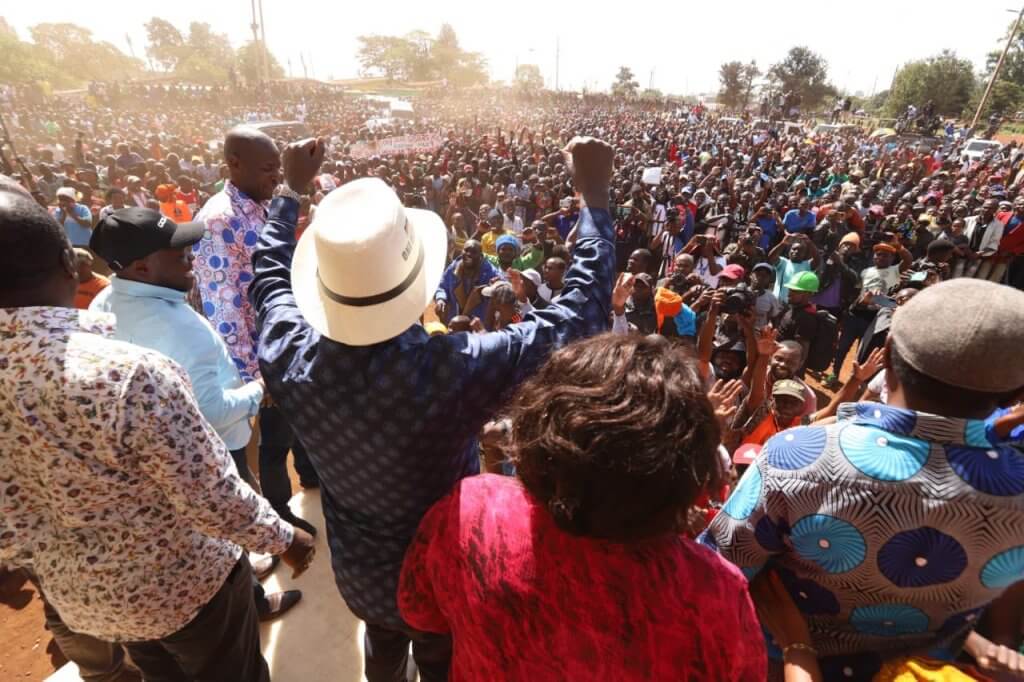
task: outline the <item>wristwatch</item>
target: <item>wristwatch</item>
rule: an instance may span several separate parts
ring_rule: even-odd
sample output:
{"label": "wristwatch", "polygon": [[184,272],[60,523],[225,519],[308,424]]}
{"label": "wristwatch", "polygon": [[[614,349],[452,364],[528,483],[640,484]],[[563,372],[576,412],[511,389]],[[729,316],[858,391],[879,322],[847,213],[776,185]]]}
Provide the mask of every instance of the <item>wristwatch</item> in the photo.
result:
{"label": "wristwatch", "polygon": [[300,194],[284,184],[280,184],[274,191],[274,197],[287,197],[299,202],[301,198]]}

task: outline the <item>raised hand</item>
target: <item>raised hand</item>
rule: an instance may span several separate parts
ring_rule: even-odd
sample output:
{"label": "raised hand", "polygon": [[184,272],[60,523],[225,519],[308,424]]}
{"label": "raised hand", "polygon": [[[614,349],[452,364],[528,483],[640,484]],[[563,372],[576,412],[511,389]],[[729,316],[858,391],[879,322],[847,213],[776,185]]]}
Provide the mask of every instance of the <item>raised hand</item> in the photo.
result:
{"label": "raised hand", "polygon": [[738,400],[744,389],[743,381],[736,379],[727,382],[719,378],[708,392],[707,396],[714,410],[716,418],[722,429],[728,429],[738,409]]}
{"label": "raised hand", "polygon": [[567,167],[572,175],[575,187],[584,197],[588,205],[607,209],[608,197],[608,188],[613,172],[614,150],[607,142],[591,137],[574,137],[563,150]]}
{"label": "raised hand", "polygon": [[863,383],[868,381],[878,373],[884,366],[884,348],[876,348],[868,357],[863,365],[861,365],[855,362],[853,366],[853,375],[858,382]]}
{"label": "raised hand", "polygon": [[294,191],[302,193],[307,189],[314,176],[318,173],[323,161],[326,148],[325,141],[321,138],[307,138],[307,139],[291,143],[282,151],[282,162],[285,184]]}
{"label": "raised hand", "polygon": [[778,347],[778,331],[774,329],[771,324],[766,324],[757,334],[757,339],[756,339],[758,354],[763,355],[770,356],[774,354]]}
{"label": "raised hand", "polygon": [[612,293],[612,309],[619,315],[623,314],[625,304],[632,293],[635,279],[634,275],[627,273],[620,273]]}

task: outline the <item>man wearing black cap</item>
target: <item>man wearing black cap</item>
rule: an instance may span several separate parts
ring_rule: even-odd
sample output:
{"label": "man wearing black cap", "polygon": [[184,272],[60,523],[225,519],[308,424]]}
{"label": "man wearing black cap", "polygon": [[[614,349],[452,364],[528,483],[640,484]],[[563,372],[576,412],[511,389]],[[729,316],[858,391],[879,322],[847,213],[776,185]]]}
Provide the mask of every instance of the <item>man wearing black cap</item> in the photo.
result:
{"label": "man wearing black cap", "polygon": [[44,594],[68,629],[106,641],[122,641],[146,679],[225,679],[266,682],[270,671],[261,655],[249,565],[239,545],[280,555],[301,573],[313,557],[313,541],[282,521],[268,503],[240,480],[224,446],[197,408],[186,375],[163,355],[111,338],[114,316],[71,308],[78,284],[71,246],[61,227],[26,194],[0,177],[0,353],[5,371],[0,372],[0,398],[5,423],[0,438],[0,509],[0,562],[30,569],[39,579]]}
{"label": "man wearing black cap", "polygon": [[984,610],[1002,611],[1001,596],[1024,572],[1024,455],[1016,448],[989,440],[985,420],[999,406],[1010,406],[1024,397],[1024,365],[1018,359],[1024,335],[1024,294],[1009,287],[963,278],[928,287],[894,313],[884,355],[889,403],[847,403],[839,406],[836,423],[787,430],[770,439],[709,529],[707,540],[752,578],[769,564],[812,624],[810,639],[799,643],[819,657],[824,679],[871,680],[884,661],[924,650],[933,658],[952,661],[963,647],[984,667],[995,664],[988,642],[971,631]]}
{"label": "man wearing black cap", "polygon": [[[200,410],[227,446],[241,477],[252,485],[254,480],[246,462],[245,450],[251,435],[251,420],[259,411],[264,395],[262,381],[243,382],[223,340],[206,320],[187,304],[186,295],[194,283],[192,246],[201,239],[205,228],[202,222],[176,224],[152,209],[124,208],[111,214],[99,224],[92,234],[90,247],[107,261],[115,273],[109,286],[90,304],[90,311],[112,313],[118,318],[114,338],[158,351],[176,361],[188,374]],[[257,608],[262,620],[281,615],[299,601],[301,594],[298,590],[266,595],[257,583],[255,587]],[[256,568],[259,572],[269,571],[271,566]]]}

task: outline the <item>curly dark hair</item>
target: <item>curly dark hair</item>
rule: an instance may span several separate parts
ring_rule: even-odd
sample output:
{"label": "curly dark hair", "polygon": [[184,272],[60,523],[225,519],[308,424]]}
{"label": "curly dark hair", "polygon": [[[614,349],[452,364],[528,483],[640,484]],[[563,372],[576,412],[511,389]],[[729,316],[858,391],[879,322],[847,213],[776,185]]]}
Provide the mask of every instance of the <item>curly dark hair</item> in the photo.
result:
{"label": "curly dark hair", "polygon": [[515,394],[510,411],[513,420],[510,455],[528,492],[547,507],[559,527],[575,535],[622,541],[634,541],[677,530],[679,520],[704,488],[717,485],[720,474],[717,451],[721,433],[697,370],[697,364],[692,352],[658,336],[604,334],[569,346],[553,354],[546,364]]}

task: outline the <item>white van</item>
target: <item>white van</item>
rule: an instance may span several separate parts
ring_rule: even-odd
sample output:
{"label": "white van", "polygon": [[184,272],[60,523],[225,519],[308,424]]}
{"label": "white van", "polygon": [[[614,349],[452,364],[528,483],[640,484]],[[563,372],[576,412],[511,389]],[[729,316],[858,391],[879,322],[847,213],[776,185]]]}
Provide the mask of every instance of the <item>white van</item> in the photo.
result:
{"label": "white van", "polygon": [[987,152],[991,151],[995,152],[1001,150],[1003,145],[997,141],[978,138],[971,138],[965,145],[961,154],[961,162],[966,163],[973,162],[981,159]]}

